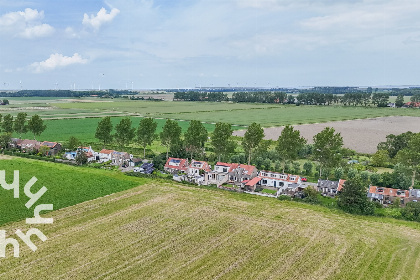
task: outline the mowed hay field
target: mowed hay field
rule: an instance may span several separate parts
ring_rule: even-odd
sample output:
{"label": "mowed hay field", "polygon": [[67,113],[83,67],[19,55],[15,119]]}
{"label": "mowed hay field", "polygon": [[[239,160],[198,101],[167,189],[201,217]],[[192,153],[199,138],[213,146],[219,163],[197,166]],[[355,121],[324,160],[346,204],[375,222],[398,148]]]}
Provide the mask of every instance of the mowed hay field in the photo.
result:
{"label": "mowed hay field", "polygon": [[[33,238],[38,247],[36,252],[29,251],[26,246],[21,246],[21,258],[10,257],[0,260],[0,279],[7,279],[420,279],[420,224],[386,219],[353,216],[315,206],[211,189],[190,187],[166,182],[155,182],[47,214],[54,218],[54,224],[38,227],[50,238],[43,243]],[[7,225],[9,231],[20,227],[24,231],[29,227],[20,222]]]}

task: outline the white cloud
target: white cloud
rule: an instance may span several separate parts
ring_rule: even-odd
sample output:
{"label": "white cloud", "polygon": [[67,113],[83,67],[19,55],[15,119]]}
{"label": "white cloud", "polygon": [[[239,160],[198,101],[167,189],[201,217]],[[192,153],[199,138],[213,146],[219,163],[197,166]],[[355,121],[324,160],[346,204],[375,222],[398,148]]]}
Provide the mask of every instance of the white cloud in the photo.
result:
{"label": "white cloud", "polygon": [[65,56],[61,54],[55,53],[56,54],[51,54],[49,58],[44,61],[38,62],[31,64],[31,68],[35,71],[33,72],[40,73],[46,71],[54,70],[56,68],[61,67],[65,67],[74,64],[84,64],[88,62],[88,60],[83,58],[77,53],[76,53],[71,57]]}
{"label": "white cloud", "polygon": [[27,8],[24,11],[12,12],[5,14],[0,17],[0,32],[5,32],[13,35],[19,37],[30,39],[40,37],[44,37],[49,36],[54,33],[54,28],[50,25],[41,23],[41,21],[44,17],[44,11],[39,12],[35,9]]}
{"label": "white cloud", "polygon": [[26,28],[20,35],[25,38],[31,39],[32,38],[41,37],[45,37],[50,35],[54,32],[54,28],[51,26],[47,24],[40,24],[42,25],[38,25],[31,27]]}
{"label": "white cloud", "polygon": [[98,12],[96,16],[92,14],[93,15],[89,15],[85,13],[82,21],[83,25],[93,28],[94,30],[98,30],[104,23],[112,21],[115,17],[115,16],[119,14],[119,10],[115,8],[112,8],[110,12],[108,14],[105,8],[101,8],[99,12]]}

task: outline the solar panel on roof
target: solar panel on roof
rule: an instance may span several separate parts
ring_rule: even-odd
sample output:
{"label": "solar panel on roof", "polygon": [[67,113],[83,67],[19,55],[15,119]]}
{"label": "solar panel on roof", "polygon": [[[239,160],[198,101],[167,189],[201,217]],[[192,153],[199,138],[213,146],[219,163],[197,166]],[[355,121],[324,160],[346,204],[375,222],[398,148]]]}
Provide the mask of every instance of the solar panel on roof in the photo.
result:
{"label": "solar panel on roof", "polygon": [[177,160],[173,159],[169,162],[178,163],[182,162],[180,161],[182,160]]}

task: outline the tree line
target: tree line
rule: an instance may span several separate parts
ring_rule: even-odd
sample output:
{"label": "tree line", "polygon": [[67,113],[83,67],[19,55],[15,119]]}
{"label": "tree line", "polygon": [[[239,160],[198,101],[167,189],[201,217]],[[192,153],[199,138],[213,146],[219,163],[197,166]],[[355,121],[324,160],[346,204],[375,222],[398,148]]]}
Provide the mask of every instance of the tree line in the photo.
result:
{"label": "tree line", "polygon": [[[388,106],[390,94],[382,92],[363,92],[359,91],[353,92],[347,92],[340,96],[332,93],[313,92],[307,91],[299,93],[296,97],[294,95],[279,91],[238,92],[234,92],[230,99],[226,94],[219,92],[204,92],[189,91],[185,92],[174,92],[174,101],[211,101],[218,102],[225,101],[255,103],[289,104],[304,105],[325,105],[340,104],[344,106],[371,106],[384,107]],[[420,95],[418,99],[420,100]]]}
{"label": "tree line", "polygon": [[15,92],[0,92],[0,96],[5,97],[88,97],[94,95],[100,97],[112,97],[117,98],[123,95],[132,95],[137,93],[126,90],[116,90],[110,89],[105,91],[84,91],[62,90],[22,90]]}
{"label": "tree line", "polygon": [[42,118],[37,115],[33,115],[28,121],[27,118],[27,113],[19,112],[15,118],[10,114],[3,116],[0,113],[0,133],[1,131],[0,139],[1,137],[0,144],[2,148],[6,147],[9,145],[13,133],[17,133],[20,137],[29,131],[34,134],[34,140],[38,136],[42,134],[46,127]]}

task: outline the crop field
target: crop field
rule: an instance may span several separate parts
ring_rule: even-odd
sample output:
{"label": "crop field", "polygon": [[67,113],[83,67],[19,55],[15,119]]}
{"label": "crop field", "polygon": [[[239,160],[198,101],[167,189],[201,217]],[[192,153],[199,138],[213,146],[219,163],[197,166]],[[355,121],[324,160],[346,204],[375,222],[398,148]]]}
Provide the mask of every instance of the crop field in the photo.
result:
{"label": "crop field", "polygon": [[[34,253],[25,246],[21,246],[21,258],[10,257],[1,260],[0,275],[1,279],[420,279],[420,224],[380,218],[352,216],[320,207],[204,188],[197,188],[161,182],[147,184],[125,191],[50,213],[46,216],[54,217],[54,224],[38,227],[49,239],[43,243],[34,237],[38,250]],[[6,230],[19,228],[24,231],[29,227],[21,221],[4,226]]]}
{"label": "crop field", "polygon": [[23,192],[24,185],[34,176],[38,179],[38,183],[33,186],[31,190],[34,193],[44,185],[48,190],[39,201],[39,203],[53,203],[55,210],[99,197],[131,188],[142,184],[142,180],[126,176],[120,173],[97,169],[76,167],[65,165],[20,158],[16,158],[4,159],[4,157],[0,159],[0,170],[6,170],[7,183],[11,183],[13,179],[13,170],[20,170],[20,199],[13,199],[13,191],[0,188],[0,225],[8,222],[21,220],[23,218],[28,216],[33,209],[29,210],[24,206],[28,199]]}
{"label": "crop field", "polygon": [[[67,141],[72,135],[84,143],[88,143],[98,141],[95,137],[95,134],[98,123],[101,119],[97,118],[64,119],[50,120],[43,121],[47,127],[45,131],[36,139],[40,141]],[[160,133],[166,121],[165,119],[155,119],[156,123],[158,124],[156,132]],[[140,117],[129,117],[132,121],[133,127],[137,128],[141,119]],[[186,131],[189,125],[189,121],[179,121],[178,123],[184,132]],[[114,128],[123,117],[113,117],[111,118]],[[210,133],[214,130],[215,125],[205,123],[203,124]],[[33,135],[29,132],[22,135],[23,139],[33,139]],[[233,127],[236,129],[242,129],[245,127]],[[17,137],[20,136],[16,134],[13,136]]]}
{"label": "crop field", "polygon": [[[372,154],[376,152],[377,146],[380,142],[386,141],[386,136],[390,134],[397,135],[409,131],[416,133],[420,133],[420,117],[396,116],[388,117],[342,121],[329,122],[314,124],[294,125],[295,129],[299,130],[301,135],[307,139],[308,143],[313,143],[313,136],[320,132],[326,127],[333,127],[335,131],[340,133],[343,138],[344,146],[361,153],[367,153]],[[283,127],[270,127],[264,129],[265,139],[277,140],[283,129]],[[245,133],[246,130],[238,130],[233,132],[233,135],[242,137]]]}
{"label": "crop field", "polygon": [[255,121],[265,127],[280,126],[291,124],[306,124],[379,117],[394,116],[415,116],[420,117],[420,110],[416,109],[393,108],[326,106],[303,106],[268,104],[232,103],[220,102],[175,102],[165,101],[161,102],[149,101],[133,101],[121,99],[114,100],[92,99],[22,99],[14,98],[9,106],[0,107],[0,114],[6,114],[10,113],[14,115],[21,111],[28,112],[29,116],[37,114],[45,119],[74,118],[133,115],[160,118],[169,118],[181,120],[200,120],[207,123],[226,122],[236,125],[246,126]]}

